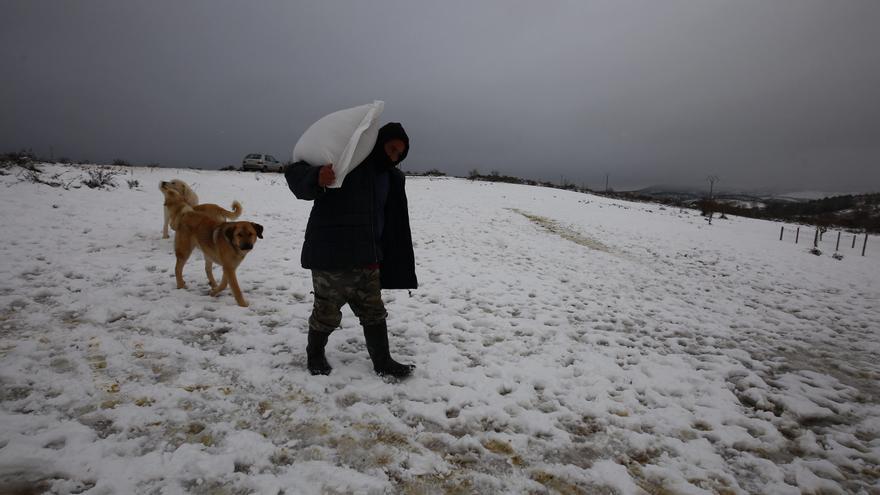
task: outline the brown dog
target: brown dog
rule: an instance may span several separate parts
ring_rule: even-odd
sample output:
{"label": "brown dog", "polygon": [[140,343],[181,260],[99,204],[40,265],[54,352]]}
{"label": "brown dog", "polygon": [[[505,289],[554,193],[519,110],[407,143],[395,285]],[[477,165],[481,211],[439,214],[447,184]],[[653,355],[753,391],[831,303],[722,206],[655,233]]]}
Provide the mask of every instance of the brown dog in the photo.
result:
{"label": "brown dog", "polygon": [[[186,211],[179,216],[175,238],[175,250],[176,260],[175,273],[178,289],[186,288],[182,273],[184,266],[195,247],[199,247],[204,254],[206,274],[211,287],[211,295],[216,296],[229,285],[239,306],[247,307],[248,303],[244,298],[238,283],[235,271],[245,257],[252,249],[257,239],[262,237],[263,227],[257,223],[243,221],[227,223],[196,211]],[[223,268],[223,275],[219,286],[215,281],[212,270],[214,262]]]}
{"label": "brown dog", "polygon": [[183,202],[191,207],[198,206],[199,199],[195,192],[182,180],[176,179],[171,181],[160,181],[159,186],[160,191],[162,192],[166,199],[164,211],[163,238],[169,238],[168,228],[172,218],[172,214],[168,206],[168,191],[175,191],[179,196]]}
{"label": "brown dog", "polygon": [[170,188],[162,189],[162,191],[165,196],[165,209],[167,222],[176,232],[179,219],[184,212],[196,211],[206,215],[220,222],[237,219],[242,213],[243,209],[241,205],[238,201],[233,201],[232,206],[232,211],[226,210],[215,204],[204,204],[192,206],[175,190]]}

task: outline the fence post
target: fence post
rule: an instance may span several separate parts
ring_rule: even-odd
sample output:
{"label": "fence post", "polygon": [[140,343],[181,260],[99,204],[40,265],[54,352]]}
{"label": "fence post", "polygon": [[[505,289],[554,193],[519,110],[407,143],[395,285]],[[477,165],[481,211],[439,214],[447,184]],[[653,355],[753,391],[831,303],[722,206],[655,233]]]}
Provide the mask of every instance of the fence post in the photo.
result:
{"label": "fence post", "polygon": [[817,248],[818,246],[819,234],[819,230],[817,226],[814,239],[814,248]]}
{"label": "fence post", "polygon": [[780,236],[779,240],[782,241],[783,239],[784,226],[782,226],[780,232]]}
{"label": "fence post", "polygon": [[841,232],[838,232],[838,234],[836,246],[835,251],[838,251],[839,249],[840,240],[841,236]]}
{"label": "fence post", "polygon": [[868,237],[868,233],[866,231],[865,235],[864,244],[863,242],[862,256],[865,256],[865,251]]}
{"label": "fence post", "polygon": [[855,248],[856,238],[857,237],[855,233],[853,235],[853,239],[851,248],[853,249]]}
{"label": "fence post", "polygon": [[796,235],[796,244],[798,243],[799,237],[799,232],[800,228],[798,227],[797,226]]}

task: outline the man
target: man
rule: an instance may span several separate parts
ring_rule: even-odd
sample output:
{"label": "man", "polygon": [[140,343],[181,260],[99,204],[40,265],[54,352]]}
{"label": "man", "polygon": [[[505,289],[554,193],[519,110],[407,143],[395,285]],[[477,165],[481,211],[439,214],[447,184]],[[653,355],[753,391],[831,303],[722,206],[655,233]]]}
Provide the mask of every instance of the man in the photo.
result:
{"label": "man", "polygon": [[415,366],[396,362],[390,355],[386,319],[387,315],[381,296],[381,289],[409,289],[417,287],[407,201],[404,188],[405,176],[396,166],[407,156],[409,148],[409,138],[400,123],[389,123],[379,130],[377,141],[369,156],[346,176],[340,188],[326,189],[336,179],[331,165],[316,166],[300,161],[288,167],[285,174],[289,187],[297,198],[314,201],[307,226],[301,258],[303,268],[311,269],[314,289],[314,306],[309,321],[307,353],[308,369],[312,375],[328,375],[332,369],[326,359],[324,351],[329,336],[341,323],[341,307],[347,302],[363,326],[366,345],[376,373],[402,378],[410,375]]}

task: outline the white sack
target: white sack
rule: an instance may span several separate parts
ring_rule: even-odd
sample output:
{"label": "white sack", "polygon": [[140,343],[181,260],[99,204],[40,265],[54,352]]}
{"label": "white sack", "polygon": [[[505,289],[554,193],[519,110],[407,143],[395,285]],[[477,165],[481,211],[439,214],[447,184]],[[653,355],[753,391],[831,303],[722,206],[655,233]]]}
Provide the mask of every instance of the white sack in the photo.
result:
{"label": "white sack", "polygon": [[334,112],[322,118],[310,126],[299,139],[293,150],[293,161],[305,161],[314,166],[321,166],[332,163],[336,181],[327,187],[336,188],[341,186],[346,175],[366,158],[372,150],[376,142],[379,128],[378,119],[384,108],[384,102],[376,99],[373,103]]}

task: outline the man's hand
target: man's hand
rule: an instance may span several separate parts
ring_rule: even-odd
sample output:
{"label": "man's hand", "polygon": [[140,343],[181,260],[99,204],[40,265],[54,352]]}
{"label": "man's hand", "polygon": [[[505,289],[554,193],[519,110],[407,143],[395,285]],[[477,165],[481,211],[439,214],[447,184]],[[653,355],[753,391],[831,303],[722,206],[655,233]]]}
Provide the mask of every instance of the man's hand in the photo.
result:
{"label": "man's hand", "polygon": [[329,165],[322,166],[319,171],[318,182],[320,186],[325,187],[330,186],[335,180],[335,174],[332,169],[332,164],[327,164]]}

